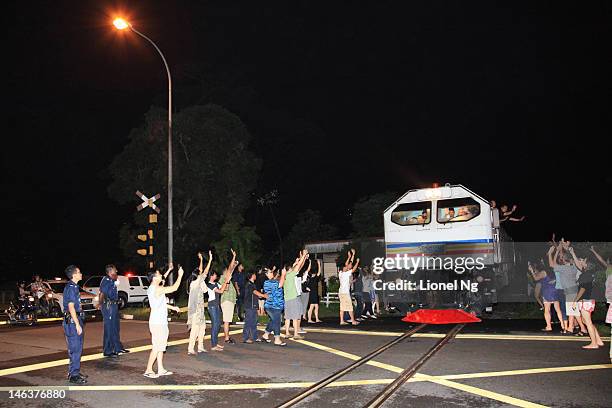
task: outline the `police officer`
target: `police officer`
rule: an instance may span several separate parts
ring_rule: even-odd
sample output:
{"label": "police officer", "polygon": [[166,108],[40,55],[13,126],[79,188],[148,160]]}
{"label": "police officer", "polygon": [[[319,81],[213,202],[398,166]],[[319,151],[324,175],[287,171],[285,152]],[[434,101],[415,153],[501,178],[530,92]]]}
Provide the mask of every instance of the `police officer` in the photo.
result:
{"label": "police officer", "polygon": [[102,280],[100,287],[100,306],[104,321],[103,326],[104,330],[103,339],[103,353],[105,357],[115,358],[120,354],[130,352],[124,348],[120,341],[120,328],[119,326],[120,322],[118,308],[117,274],[117,270],[114,265],[110,264],[105,267],[106,276]]}
{"label": "police officer", "polygon": [[64,316],[63,327],[68,347],[69,365],[69,382],[73,384],[83,384],[87,383],[86,376],[80,372],[80,361],[83,349],[84,329],[84,316],[81,309],[80,296],[80,291],[78,283],[83,278],[80,270],[76,265],[71,265],[66,268],[65,273],[69,281],[65,286],[63,294],[63,302]]}

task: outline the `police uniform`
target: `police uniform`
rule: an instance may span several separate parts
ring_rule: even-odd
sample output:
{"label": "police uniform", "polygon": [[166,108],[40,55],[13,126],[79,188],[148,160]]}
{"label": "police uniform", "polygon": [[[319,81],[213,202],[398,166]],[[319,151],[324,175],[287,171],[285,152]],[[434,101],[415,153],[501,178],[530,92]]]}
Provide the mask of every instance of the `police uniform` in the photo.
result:
{"label": "police uniform", "polygon": [[[80,361],[83,349],[84,331],[84,318],[81,308],[79,286],[70,280],[65,286],[63,293],[63,300],[64,316],[63,327],[68,347],[69,365],[69,378],[80,376]],[[78,335],[75,322],[73,320],[69,310],[68,303],[73,303],[80,325],[82,329],[82,333]]]}
{"label": "police uniform", "polygon": [[116,354],[123,351],[123,347],[120,341],[119,327],[118,296],[117,287],[114,280],[107,276],[102,279],[100,286],[100,291],[103,295],[103,302],[100,307],[102,312],[104,332],[103,337],[103,353],[108,356],[112,354]]}

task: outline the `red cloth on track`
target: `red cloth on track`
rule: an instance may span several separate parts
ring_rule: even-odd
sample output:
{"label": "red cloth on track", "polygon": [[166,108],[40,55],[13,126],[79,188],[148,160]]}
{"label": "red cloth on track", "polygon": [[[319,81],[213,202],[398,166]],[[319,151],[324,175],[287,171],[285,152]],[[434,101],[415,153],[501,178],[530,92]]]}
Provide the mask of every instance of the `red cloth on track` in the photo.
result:
{"label": "red cloth on track", "polygon": [[466,323],[481,322],[481,319],[465,311],[457,309],[421,309],[412,313],[408,312],[402,321],[412,323],[439,324],[447,324]]}

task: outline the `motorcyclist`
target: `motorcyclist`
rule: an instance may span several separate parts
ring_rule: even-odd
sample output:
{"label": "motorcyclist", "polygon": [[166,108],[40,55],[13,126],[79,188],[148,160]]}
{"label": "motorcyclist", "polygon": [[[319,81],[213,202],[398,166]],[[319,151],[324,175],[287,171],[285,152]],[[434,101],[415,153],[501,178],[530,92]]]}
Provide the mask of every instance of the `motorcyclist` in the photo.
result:
{"label": "motorcyclist", "polygon": [[47,289],[44,284],[40,276],[37,274],[33,276],[33,281],[31,285],[31,293],[35,300],[36,305],[43,315],[47,316],[49,313],[49,304],[46,297]]}
{"label": "motorcyclist", "polygon": [[26,282],[22,280],[18,282],[17,281],[17,285],[16,298],[19,299],[29,295],[29,293],[26,289]]}

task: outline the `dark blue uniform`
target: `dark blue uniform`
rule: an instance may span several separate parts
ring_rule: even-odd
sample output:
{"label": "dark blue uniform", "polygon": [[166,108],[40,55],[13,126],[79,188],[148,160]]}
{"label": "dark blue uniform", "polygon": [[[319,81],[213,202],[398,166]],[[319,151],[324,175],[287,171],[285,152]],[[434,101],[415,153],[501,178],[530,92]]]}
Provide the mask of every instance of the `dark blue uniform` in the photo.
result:
{"label": "dark blue uniform", "polygon": [[[80,361],[83,349],[84,331],[84,326],[80,300],[80,293],[79,286],[70,280],[65,286],[63,293],[63,306],[65,316],[63,326],[68,348],[69,364],[69,376],[74,377],[80,375]],[[76,325],[71,319],[68,304],[73,303],[82,331],[81,335],[77,335]]]}
{"label": "dark blue uniform", "polygon": [[118,298],[118,292],[114,280],[113,280],[107,276],[102,279],[100,286],[100,291],[103,295],[104,302],[101,306],[101,309],[104,321],[103,352],[106,356],[113,353],[119,353],[123,348],[123,347],[120,341],[119,315],[117,302]]}

